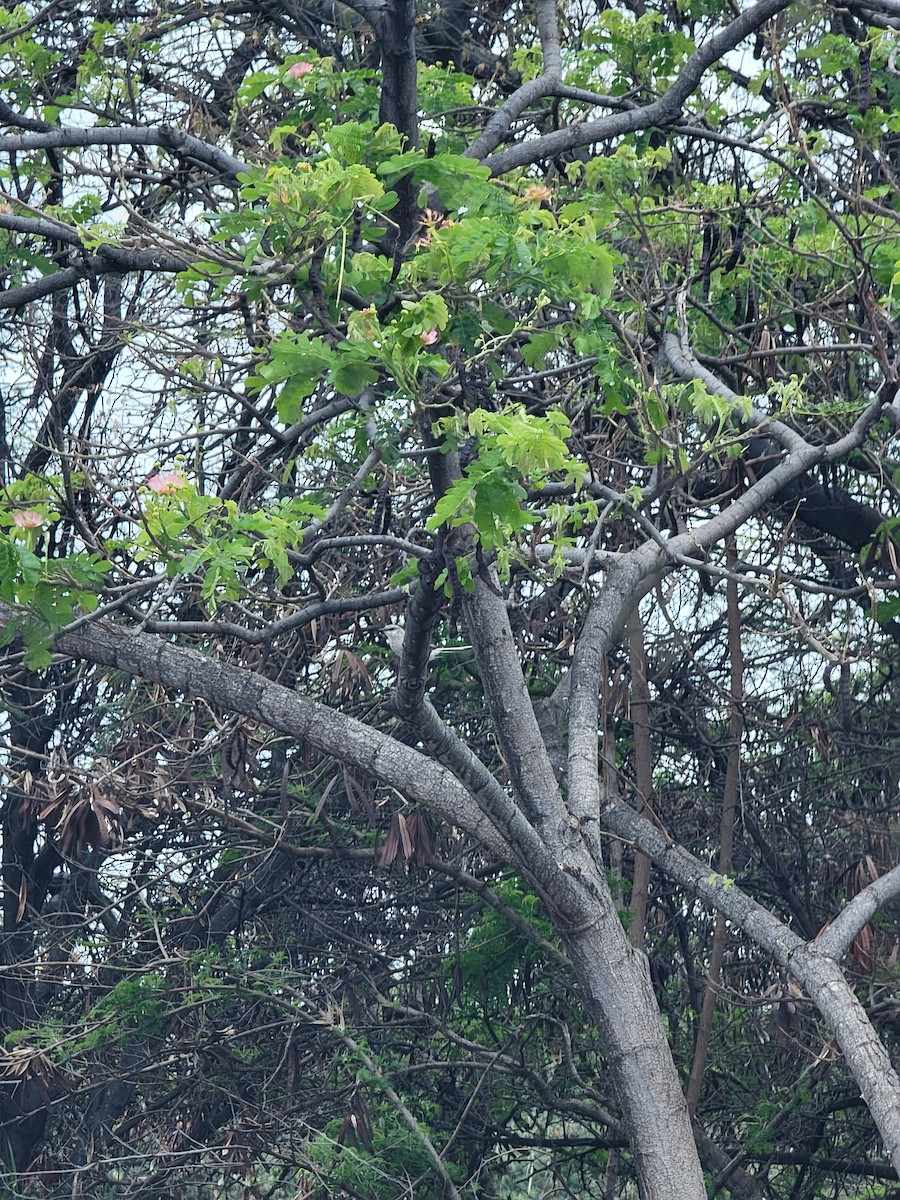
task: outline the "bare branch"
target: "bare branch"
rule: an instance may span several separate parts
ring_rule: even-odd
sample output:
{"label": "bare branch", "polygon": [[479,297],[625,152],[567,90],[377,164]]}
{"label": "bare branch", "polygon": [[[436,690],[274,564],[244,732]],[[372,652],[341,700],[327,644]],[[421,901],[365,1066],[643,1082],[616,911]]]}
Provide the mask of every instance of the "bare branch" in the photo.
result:
{"label": "bare branch", "polygon": [[[56,648],[63,654],[104,665],[162,684],[169,689],[206,700],[223,709],[259,720],[362,770],[383,781],[410,798],[432,807],[439,796],[441,813],[505,858],[510,850],[464,788],[447,769],[413,749],[368,726],[252,672],[210,659],[188,648],[171,645],[153,634],[129,632],[105,622],[85,626],[57,638]],[[8,625],[17,615],[16,610],[0,601],[0,627]]]}
{"label": "bare branch", "polygon": [[237,183],[238,175],[252,170],[251,165],[216,146],[164,124],[157,127],[103,127],[77,128],[62,126],[49,127],[40,132],[0,135],[0,153],[11,153],[27,150],[47,150],[73,148],[150,145],[164,148],[177,156],[189,159],[213,170],[232,183]]}
{"label": "bare branch", "polygon": [[[248,645],[262,645],[304,626],[322,616],[369,611],[402,602],[407,594],[404,589],[399,588],[373,594],[319,601],[307,605],[290,616],[255,630],[233,622],[223,621],[144,621],[139,610],[128,608],[130,615],[141,622],[141,627],[149,632],[167,635],[183,634],[197,636],[231,637]],[[91,616],[78,620],[77,626],[90,622]]]}
{"label": "bare branch", "polygon": [[555,131],[486,157],[480,155],[495,174],[501,174],[516,167],[531,164],[588,145],[651,127],[665,127],[680,119],[684,104],[697,87],[707,69],[778,13],[789,7],[793,0],[759,0],[697,50],[688,60],[678,78],[659,99],[647,105]]}
{"label": "bare branch", "polygon": [[881,908],[900,894],[900,864],[869,884],[854,897],[816,940],[816,945],[821,952],[839,961],[845,954],[856,936]]}
{"label": "bare branch", "polygon": [[[823,952],[821,939],[807,944],[773,914],[741,891],[731,879],[725,878],[664,837],[651,823],[625,805],[607,800],[602,812],[605,826],[627,839],[653,860],[665,873],[740,927],[782,967],[801,983],[833,1031],[878,1127],[895,1167],[900,1171],[900,1079],[861,1004],[830,954]],[[893,880],[886,891],[896,886]]]}
{"label": "bare branch", "polygon": [[562,73],[562,63],[556,7],[556,0],[538,0],[536,15],[543,55],[543,74],[519,87],[496,112],[478,138],[465,152],[467,157],[483,160],[502,141],[512,124],[529,106],[542,97],[554,94],[561,85]]}

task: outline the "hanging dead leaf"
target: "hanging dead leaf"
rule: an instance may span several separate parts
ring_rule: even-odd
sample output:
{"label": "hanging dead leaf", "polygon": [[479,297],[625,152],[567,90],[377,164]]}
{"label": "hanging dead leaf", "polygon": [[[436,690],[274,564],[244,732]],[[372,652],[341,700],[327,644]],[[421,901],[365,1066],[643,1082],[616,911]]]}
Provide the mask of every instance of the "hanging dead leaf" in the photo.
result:
{"label": "hanging dead leaf", "polygon": [[433,837],[426,815],[416,810],[407,814],[395,813],[392,817],[387,839],[379,857],[379,866],[389,867],[399,856],[403,862],[409,863],[414,860],[418,866],[424,866],[433,854]]}
{"label": "hanging dead leaf", "polygon": [[387,838],[379,856],[379,865],[384,868],[391,866],[395,860],[399,849],[400,841],[399,823],[397,814],[395,814],[391,821]]}
{"label": "hanging dead leaf", "polygon": [[50,1055],[34,1046],[25,1044],[20,1044],[10,1049],[0,1049],[0,1071],[4,1075],[19,1080],[31,1080],[39,1084],[41,1091],[46,1095],[50,1093],[51,1089],[57,1093],[61,1090],[70,1091],[73,1085]]}
{"label": "hanging dead leaf", "polygon": [[404,859],[408,861],[412,857],[413,849],[413,845],[407,821],[403,814],[397,814],[397,819],[401,845]]}
{"label": "hanging dead leaf", "polygon": [[120,820],[121,806],[113,797],[104,793],[96,783],[92,783],[77,793],[70,788],[59,792],[38,813],[39,818],[58,834],[58,848],[63,855],[70,855],[84,845],[89,845],[96,849],[121,841],[122,831]]}
{"label": "hanging dead leaf", "polygon": [[339,647],[336,653],[331,673],[329,693],[332,697],[339,696],[346,699],[359,689],[368,694],[372,689],[372,681],[368,668],[359,656],[345,647]]}
{"label": "hanging dead leaf", "polygon": [[102,793],[97,785],[92,785],[90,791],[90,803],[91,811],[96,821],[98,834],[100,841],[103,845],[109,845],[119,833],[117,818],[121,815],[121,808],[117,801]]}
{"label": "hanging dead leaf", "polygon": [[427,813],[416,809],[407,819],[407,824],[411,840],[414,846],[415,861],[418,866],[424,866],[433,855],[434,851],[433,837]]}
{"label": "hanging dead leaf", "polygon": [[252,781],[247,772],[248,760],[248,744],[246,734],[241,726],[237,726],[224,742],[221,754],[221,774],[223,789],[226,799],[230,799],[235,788],[248,792],[253,790]]}
{"label": "hanging dead leaf", "polygon": [[371,1123],[364,1097],[357,1094],[350,1112],[345,1115],[338,1136],[338,1144],[365,1150],[371,1154],[374,1149],[374,1144]]}

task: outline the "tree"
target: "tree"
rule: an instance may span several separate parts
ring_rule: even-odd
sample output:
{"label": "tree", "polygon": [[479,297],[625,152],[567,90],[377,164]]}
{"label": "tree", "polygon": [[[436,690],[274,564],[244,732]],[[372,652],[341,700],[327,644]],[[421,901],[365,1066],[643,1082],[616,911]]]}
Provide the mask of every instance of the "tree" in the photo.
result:
{"label": "tree", "polygon": [[[0,585],[5,711],[3,850],[4,1127],[8,1186],[35,1194],[400,1196],[520,1195],[527,1171],[547,1173],[569,1194],[693,1198],[724,1190],[741,1197],[882,1194],[900,1160],[896,985],[898,533],[895,468],[898,246],[896,4],[883,0],[819,9],[773,0],[744,5],[489,6],[361,2],[349,5],[18,7],[2,15],[4,405]],[[399,620],[404,641],[397,657],[384,635]]]}

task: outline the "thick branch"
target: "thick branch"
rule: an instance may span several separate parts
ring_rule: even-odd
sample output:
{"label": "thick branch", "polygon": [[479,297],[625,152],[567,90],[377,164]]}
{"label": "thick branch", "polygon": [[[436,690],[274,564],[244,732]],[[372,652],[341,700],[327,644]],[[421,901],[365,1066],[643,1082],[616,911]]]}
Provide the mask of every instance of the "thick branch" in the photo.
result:
{"label": "thick branch", "polygon": [[65,268],[49,275],[43,276],[28,283],[0,291],[0,309],[12,309],[22,307],[46,296],[69,288],[92,274],[96,275],[107,272],[120,270],[111,264],[100,264],[92,270],[82,266]]}
{"label": "thick branch", "polygon": [[477,576],[474,590],[462,596],[467,627],[477,658],[479,669],[515,792],[529,819],[540,829],[545,822],[562,820],[563,808],[556,778],[538,724],[514,641],[507,608],[500,592],[496,573],[485,564],[482,575]]}
{"label": "thick branch", "polygon": [[[444,818],[466,830],[503,858],[509,858],[511,851],[456,778],[440,764],[383,733],[250,671],[213,660],[189,648],[173,645],[154,635],[124,630],[107,623],[88,623],[57,638],[56,649],[65,655],[121,670],[130,675],[154,681],[169,689],[206,700],[224,710],[242,714],[313,745],[320,750],[381,780],[406,796],[436,810]],[[0,601],[0,629],[18,616],[15,609]]]}
{"label": "thick branch", "polygon": [[900,894],[900,864],[871,883],[853,898],[818,939],[816,944],[821,952],[837,960],[845,954],[856,936],[883,906]]}
{"label": "thick branch", "polygon": [[548,894],[552,892],[562,908],[575,898],[561,894],[569,890],[562,882],[555,859],[520,807],[467,745],[441,718],[426,696],[425,692],[430,652],[430,632],[440,610],[441,594],[434,588],[435,564],[424,565],[420,565],[420,580],[412,595],[408,609],[393,704],[401,719],[409,724],[428,750],[463,783],[469,793],[518,855],[518,861],[527,865],[530,872]]}
{"label": "thick branch", "polygon": [[[86,254],[81,234],[75,227],[47,219],[32,218],[0,212],[0,228],[23,234],[63,243],[84,254],[85,272],[90,274],[92,260],[97,257],[106,271],[114,270],[122,273],[136,271],[158,271],[176,273],[185,270],[190,263],[190,258],[166,254],[157,248],[147,249],[139,248],[131,249],[112,244],[104,244],[97,247],[90,256]],[[47,278],[53,280],[55,275]]]}
{"label": "thick branch", "polygon": [[[393,124],[404,137],[406,149],[414,149],[418,144],[417,66],[415,43],[416,0],[386,0],[382,14],[373,23],[382,58],[382,79],[379,118],[381,122]],[[416,224],[418,187],[406,177],[396,187],[399,202],[392,216],[398,227],[389,239],[398,252],[411,237]]]}
{"label": "thick branch", "polygon": [[608,115],[594,121],[573,125],[488,156],[484,160],[494,173],[498,174],[588,145],[651,127],[664,127],[680,119],[684,104],[697,87],[707,69],[778,13],[789,7],[793,0],[759,0],[697,50],[688,60],[681,74],[663,96],[646,106]]}
{"label": "thick branch", "polygon": [[236,184],[238,175],[251,170],[251,165],[211,144],[164,124],[154,128],[134,127],[103,127],[77,128],[57,126],[42,131],[0,136],[0,153],[14,153],[22,151],[87,147],[131,145],[149,145],[161,147],[180,157],[188,158],[214,170]]}
{"label": "thick branch", "polygon": [[465,152],[467,157],[482,159],[500,144],[513,123],[526,109],[544,96],[557,94],[562,81],[562,60],[556,10],[556,0],[538,0],[536,17],[541,41],[544,71],[540,76],[527,82],[520,87],[507,99],[490,120],[481,134]]}
{"label": "thick branch", "polygon": [[829,1025],[839,1043],[896,1168],[900,1171],[900,1079],[861,1005],[831,955],[824,951],[820,940],[806,943],[769,911],[746,895],[730,880],[713,871],[681,847],[670,842],[654,826],[631,809],[619,803],[608,803],[602,812],[605,826],[634,844],[691,895],[704,900],[740,928],[759,946],[766,950],[776,962],[798,980]]}

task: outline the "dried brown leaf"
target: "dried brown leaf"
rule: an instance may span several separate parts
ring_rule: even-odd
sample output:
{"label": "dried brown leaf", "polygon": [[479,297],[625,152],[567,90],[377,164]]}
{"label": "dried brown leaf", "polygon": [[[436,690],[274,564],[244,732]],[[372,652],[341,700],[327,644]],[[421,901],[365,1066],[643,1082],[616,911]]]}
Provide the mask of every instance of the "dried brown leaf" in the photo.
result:
{"label": "dried brown leaf", "polygon": [[396,858],[399,849],[400,839],[398,816],[396,813],[391,821],[387,838],[379,856],[379,865],[382,867],[388,867],[392,865]]}
{"label": "dried brown leaf", "polygon": [[408,861],[413,856],[413,844],[407,820],[403,814],[397,814],[397,821],[404,859]]}

